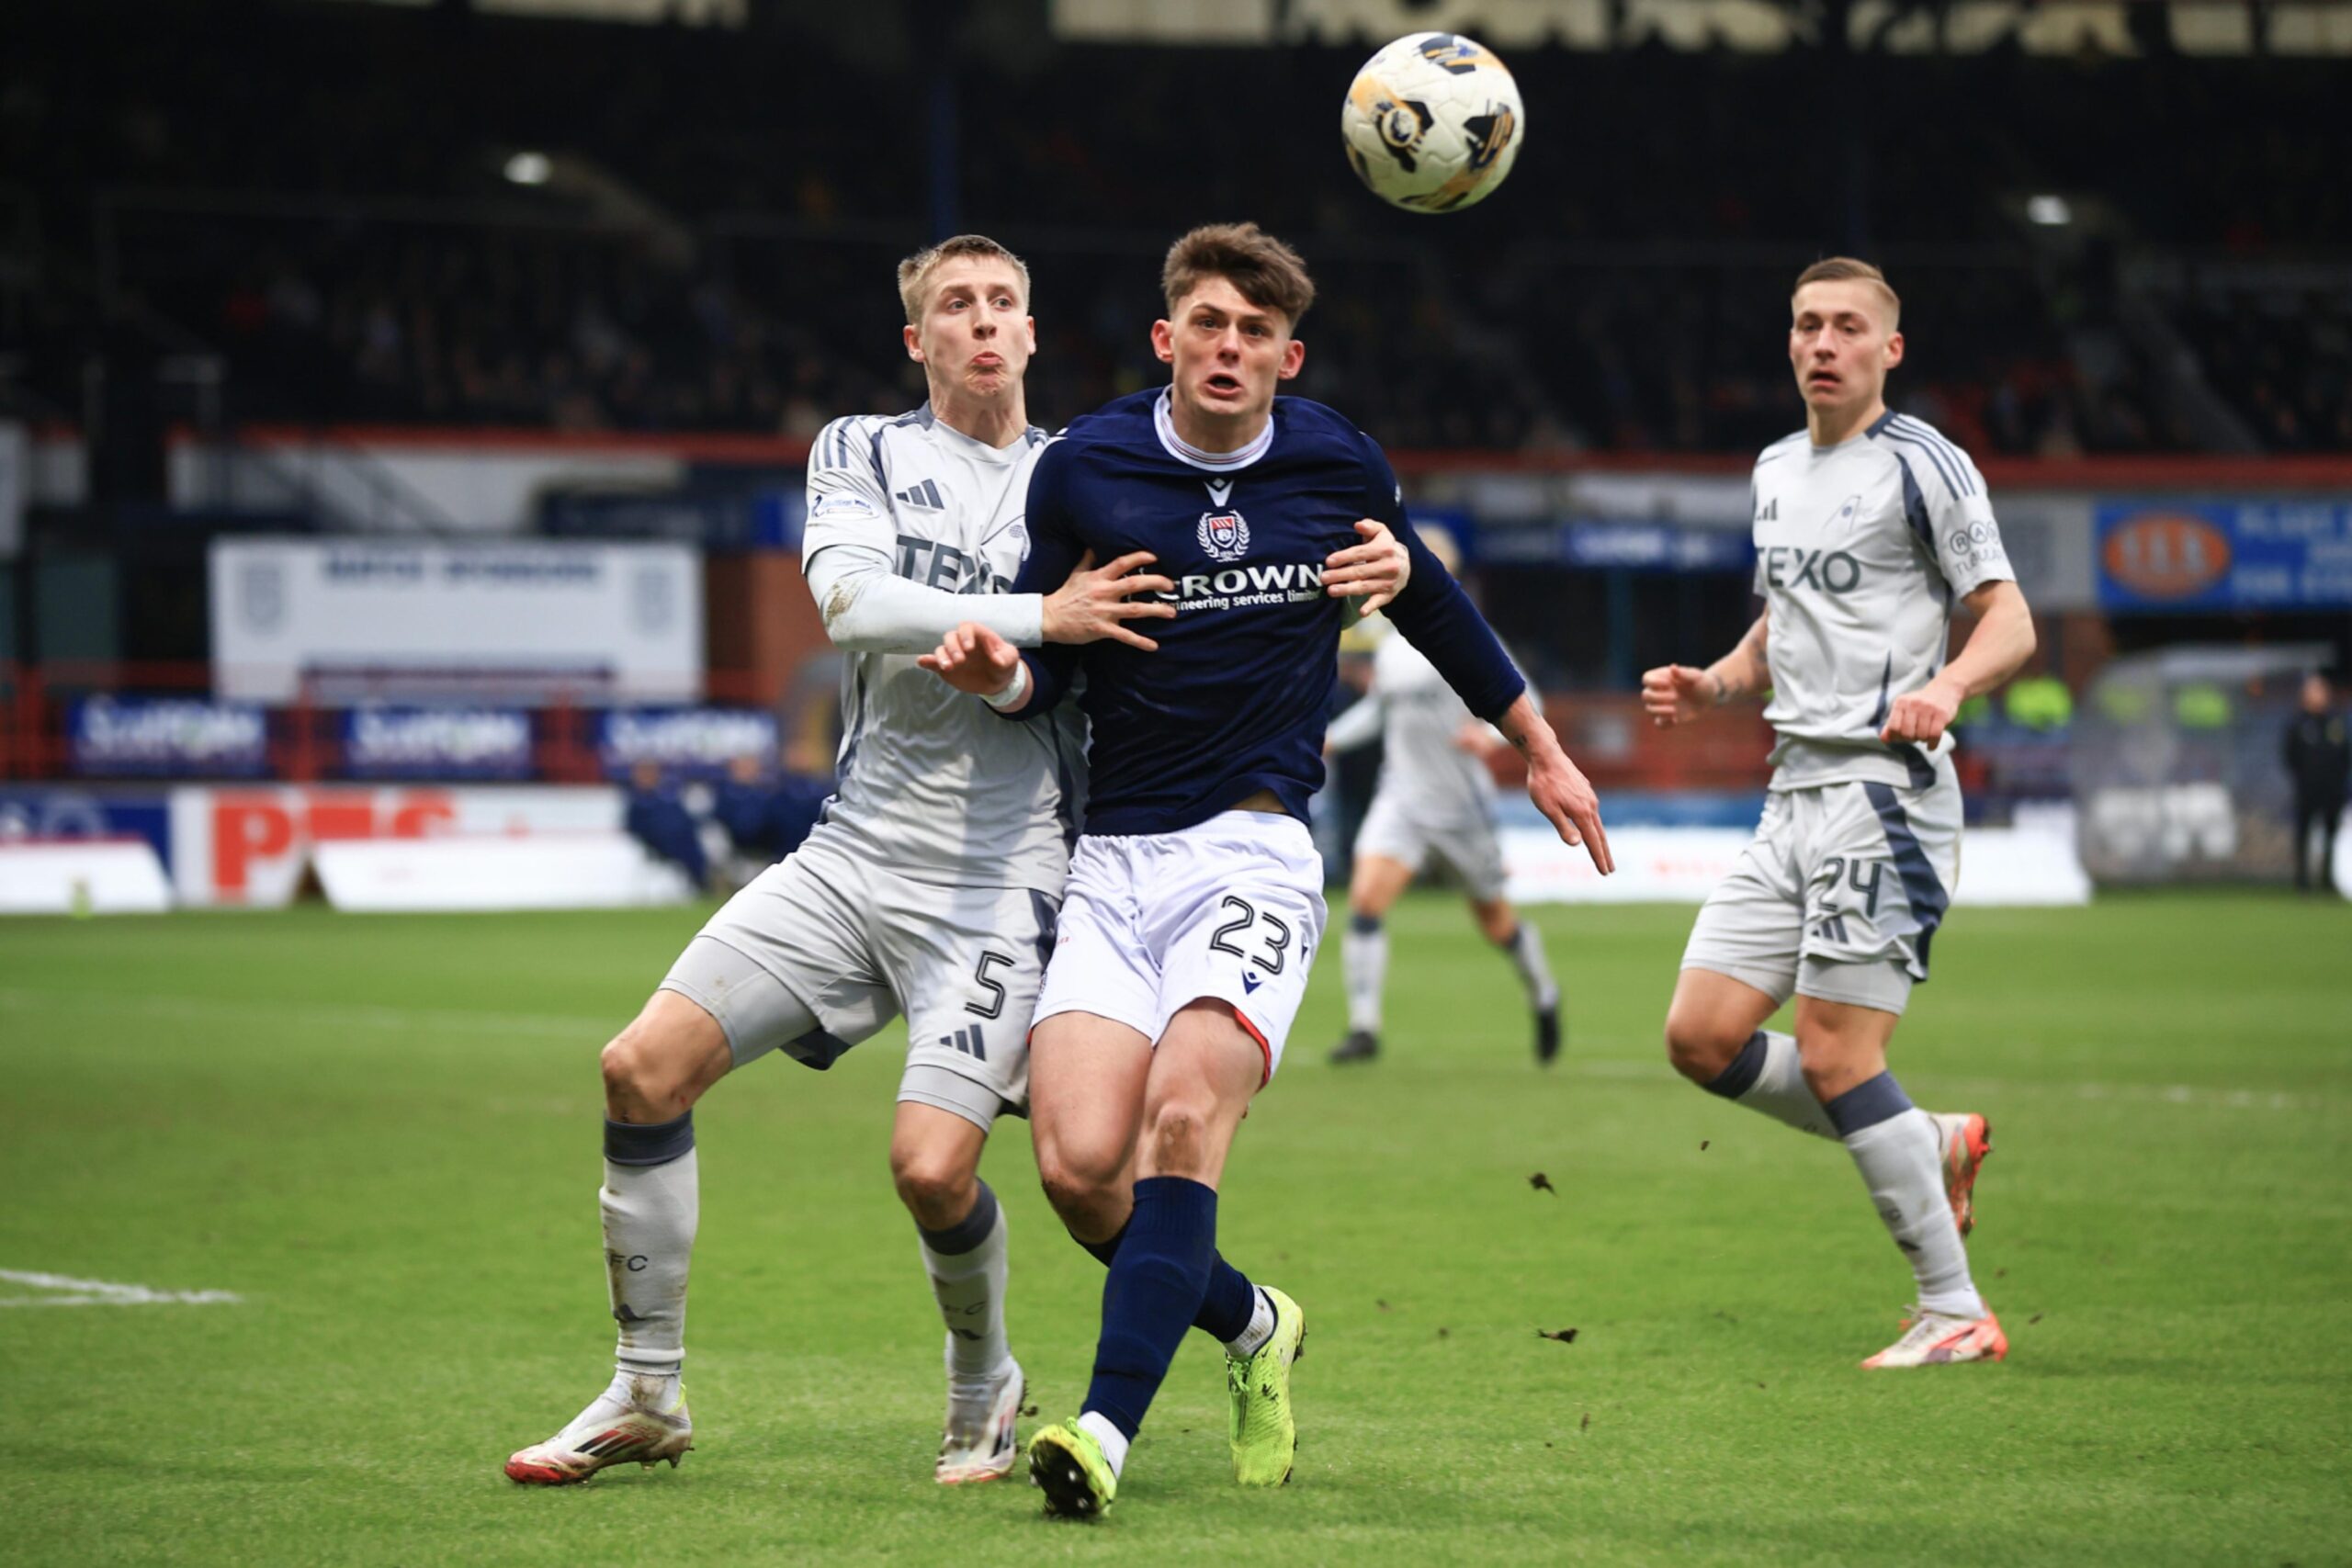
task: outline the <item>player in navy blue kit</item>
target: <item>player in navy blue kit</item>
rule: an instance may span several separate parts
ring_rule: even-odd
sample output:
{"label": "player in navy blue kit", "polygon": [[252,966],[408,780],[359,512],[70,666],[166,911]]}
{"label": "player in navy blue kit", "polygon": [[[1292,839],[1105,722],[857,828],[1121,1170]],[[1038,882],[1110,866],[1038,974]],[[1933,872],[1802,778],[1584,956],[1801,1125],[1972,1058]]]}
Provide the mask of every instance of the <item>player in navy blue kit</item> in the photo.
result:
{"label": "player in navy blue kit", "polygon": [[1273,393],[1304,362],[1295,328],[1314,295],[1302,262],[1287,246],[1245,223],[1195,230],[1172,247],[1162,276],[1170,315],[1152,328],[1155,351],[1174,368],[1170,388],[1123,399],[1078,422],[1041,455],[1029,491],[1031,553],[1015,591],[1058,583],[1084,560],[1148,551],[1177,614],[1155,626],[1157,649],[1018,650],[978,624],[960,626],[924,664],[1014,719],[1048,713],[1082,673],[1080,705],[1092,722],[1091,799],[1032,1032],[1032,1111],[1041,1177],[1075,1235],[1114,1239],[1093,1378],[1080,1416],[1036,1434],[1031,1467],[1054,1512],[1093,1517],[1111,1503],[1127,1449],[1182,1338],[1213,1291],[1253,1291],[1252,1331],[1228,1356],[1236,1478],[1251,1484],[1286,1480],[1296,1441],[1287,1379],[1306,1328],[1298,1304],[1278,1291],[1256,1289],[1216,1255],[1216,1182],[1247,1104],[1275,1071],[1325,923],[1321,866],[1305,821],[1324,773],[1320,754],[1344,608],[1323,565],[1365,516],[1386,523],[1411,552],[1411,576],[1385,613],[1480,716],[1492,720],[1528,761],[1530,795],[1567,842],[1584,844],[1603,874],[1612,869],[1594,794],[1527,696],[1523,682],[1466,597],[1409,527],[1393,472],[1377,445],[1329,408]]}

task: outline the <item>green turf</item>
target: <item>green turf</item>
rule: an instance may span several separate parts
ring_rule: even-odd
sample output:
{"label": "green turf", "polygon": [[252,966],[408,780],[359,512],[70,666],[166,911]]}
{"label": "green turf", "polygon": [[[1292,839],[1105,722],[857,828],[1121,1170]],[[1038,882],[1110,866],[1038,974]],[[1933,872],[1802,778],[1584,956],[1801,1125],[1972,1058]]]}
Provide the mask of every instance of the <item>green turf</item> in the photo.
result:
{"label": "green turf", "polygon": [[[507,1450],[548,1434],[604,1382],[610,1340],[595,1231],[599,1114],[594,1055],[698,921],[698,911],[544,918],[362,919],[322,912],[0,924],[0,1268],[243,1295],[243,1304],[11,1308],[0,1313],[0,1561],[13,1562],[514,1563],[1207,1562],[2344,1562],[2351,1547],[2352,909],[2240,896],[2133,898],[2068,912],[1959,911],[1897,1043],[1897,1068],[1923,1103],[1982,1109],[1996,1122],[1974,1258],[2015,1346],[2007,1366],[1865,1375],[1853,1363],[1892,1337],[1908,1281],[1841,1152],[1693,1091],[1667,1070],[1655,1042],[1689,909],[1550,909],[1541,918],[1573,1009],[1569,1060],[1539,1075],[1508,971],[1445,899],[1415,898],[1396,912],[1389,1057],[1347,1073],[1320,1061],[1339,1025],[1334,959],[1322,964],[1284,1072],[1245,1126],[1225,1189],[1227,1255],[1297,1295],[1311,1312],[1297,1480],[1279,1493],[1240,1495],[1225,1477],[1220,1361],[1202,1342],[1182,1353],[1109,1519],[1097,1528],[1043,1522],[1028,1487],[935,1488],[940,1331],[885,1169],[896,1033],[820,1076],[772,1060],[718,1088],[698,1116],[705,1201],[688,1343],[699,1448],[678,1471],[628,1468],[560,1493],[513,1488],[497,1471]],[[1074,1411],[1091,1358],[1101,1272],[1053,1224],[1016,1122],[989,1156],[1013,1229],[1013,1338],[1048,1416]]]}

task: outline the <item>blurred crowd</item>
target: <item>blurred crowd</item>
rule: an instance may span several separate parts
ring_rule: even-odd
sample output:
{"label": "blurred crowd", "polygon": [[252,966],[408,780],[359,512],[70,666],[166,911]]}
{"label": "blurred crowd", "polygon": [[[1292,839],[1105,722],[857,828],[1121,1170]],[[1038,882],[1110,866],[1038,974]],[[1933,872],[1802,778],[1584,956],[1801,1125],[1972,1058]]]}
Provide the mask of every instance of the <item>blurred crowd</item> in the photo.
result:
{"label": "blurred crowd", "polygon": [[[1041,333],[1032,417],[1053,424],[1158,376],[1146,344],[1160,246],[1193,221],[1254,215],[1302,244],[1322,284],[1301,391],[1345,408],[1393,446],[1740,451],[1773,439],[1794,423],[1781,341],[1788,277],[1825,250],[1882,256],[1903,290],[1912,354],[1899,398],[1979,451],[2050,455],[2189,449],[2211,440],[2153,388],[2178,344],[2254,439],[2271,450],[2352,450],[2352,258],[2280,288],[2154,297],[2173,334],[2124,331],[2117,258],[2149,248],[2213,265],[2352,254],[2352,199],[2332,174],[2352,159],[2331,62],[1881,59],[1821,94],[1815,58],[1529,51],[1515,59],[1531,136],[1509,190],[1443,220],[1392,214],[1354,186],[1339,153],[1332,109],[1360,50],[1152,51],[1057,45],[980,7],[951,52],[909,5],[811,31],[796,6],[760,8],[748,33],[604,27],[374,6],[96,0],[47,14],[0,62],[0,153],[27,177],[1,231],[17,265],[0,269],[0,357],[56,406],[73,406],[83,358],[126,321],[157,321],[227,355],[232,417],[810,434],[834,412],[910,404],[922,385],[899,351],[891,263],[926,236],[933,94],[954,99],[962,225],[998,232],[1032,259]],[[2018,207],[2032,189],[2074,191],[2085,237],[2034,231]],[[557,177],[527,189],[503,174],[516,149],[545,149]]]}

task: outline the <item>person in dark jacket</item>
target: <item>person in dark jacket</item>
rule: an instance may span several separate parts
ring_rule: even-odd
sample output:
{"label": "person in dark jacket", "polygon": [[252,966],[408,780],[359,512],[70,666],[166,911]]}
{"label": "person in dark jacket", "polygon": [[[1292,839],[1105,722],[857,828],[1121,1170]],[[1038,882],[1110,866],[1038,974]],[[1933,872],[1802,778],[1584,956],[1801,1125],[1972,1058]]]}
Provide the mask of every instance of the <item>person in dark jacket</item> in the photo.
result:
{"label": "person in dark jacket", "polygon": [[[2301,693],[2301,710],[2285,732],[2282,756],[2294,788],[2295,885],[2299,890],[2335,891],[2333,871],[2337,828],[2347,801],[2347,782],[2352,780],[2352,743],[2347,742],[2347,720],[2335,703],[2331,681],[2316,671],[2306,676]],[[2312,872],[2313,829],[2319,836],[2316,885]]]}
{"label": "person in dark jacket", "polygon": [[695,820],[673,790],[665,787],[659,764],[641,761],[633,766],[624,826],[627,831],[656,856],[680,866],[698,892],[708,886],[709,866]]}

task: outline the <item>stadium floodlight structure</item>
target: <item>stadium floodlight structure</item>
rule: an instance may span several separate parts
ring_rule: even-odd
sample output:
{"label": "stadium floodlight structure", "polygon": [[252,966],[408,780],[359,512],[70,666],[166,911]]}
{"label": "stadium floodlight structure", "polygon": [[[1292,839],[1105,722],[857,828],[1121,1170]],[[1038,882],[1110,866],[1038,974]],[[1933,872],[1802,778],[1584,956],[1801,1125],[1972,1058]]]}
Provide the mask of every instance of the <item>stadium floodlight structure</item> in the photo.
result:
{"label": "stadium floodlight structure", "polygon": [[2077,709],[2071,736],[2070,773],[2077,810],[2077,848],[2086,872],[2099,885],[2284,879],[2291,870],[2290,790],[2280,759],[2279,740],[2302,675],[2328,666],[2334,654],[2326,644],[2254,647],[2190,645],[2116,659],[2100,671]]}

